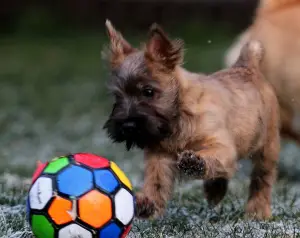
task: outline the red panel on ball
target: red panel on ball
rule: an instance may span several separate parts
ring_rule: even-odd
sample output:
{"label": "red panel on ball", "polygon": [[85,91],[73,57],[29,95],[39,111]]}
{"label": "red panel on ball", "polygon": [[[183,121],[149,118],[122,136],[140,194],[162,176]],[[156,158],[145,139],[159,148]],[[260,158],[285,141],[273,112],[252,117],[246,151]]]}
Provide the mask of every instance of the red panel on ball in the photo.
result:
{"label": "red panel on ball", "polygon": [[131,229],[132,224],[131,226],[130,224],[124,231],[121,237],[121,238],[125,238],[129,233]]}
{"label": "red panel on ball", "polygon": [[104,168],[109,167],[109,162],[108,160],[104,158],[93,154],[87,153],[78,153],[74,155],[75,162],[76,161],[83,164],[95,169],[100,168]]}
{"label": "red panel on ball", "polygon": [[40,161],[38,161],[37,164],[37,168],[34,173],[32,177],[32,183],[38,178],[44,169],[48,164],[48,162],[44,163],[43,163]]}

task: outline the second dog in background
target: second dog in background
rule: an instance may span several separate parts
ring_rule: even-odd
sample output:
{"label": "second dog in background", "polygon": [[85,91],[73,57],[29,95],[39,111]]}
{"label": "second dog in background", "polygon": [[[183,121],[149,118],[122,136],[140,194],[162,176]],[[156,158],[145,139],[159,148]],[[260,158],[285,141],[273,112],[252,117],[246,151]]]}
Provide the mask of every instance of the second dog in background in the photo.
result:
{"label": "second dog in background", "polygon": [[225,62],[226,66],[230,66],[234,64],[240,53],[241,48],[252,39],[257,39],[263,43],[265,50],[265,55],[261,65],[261,70],[265,77],[273,86],[279,101],[280,106],[281,128],[282,137],[294,139],[300,146],[300,69],[299,65],[300,59],[300,46],[299,42],[300,36],[300,0],[287,0],[283,1],[277,0],[260,0],[253,23],[238,38],[227,51],[225,57]]}

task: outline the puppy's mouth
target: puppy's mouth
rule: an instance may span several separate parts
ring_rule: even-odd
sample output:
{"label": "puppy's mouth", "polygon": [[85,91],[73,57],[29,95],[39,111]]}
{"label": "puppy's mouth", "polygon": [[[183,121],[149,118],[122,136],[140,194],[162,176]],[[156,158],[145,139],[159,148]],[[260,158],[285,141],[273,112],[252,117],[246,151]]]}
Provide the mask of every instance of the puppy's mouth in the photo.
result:
{"label": "puppy's mouth", "polygon": [[143,135],[145,136],[146,132],[142,129],[142,124],[143,123],[132,120],[118,120],[111,118],[104,124],[103,129],[106,129],[109,137],[115,142],[120,143],[125,142],[126,144],[126,148],[128,151],[135,146],[142,148],[144,148],[145,144],[144,140],[143,139]]}
{"label": "puppy's mouth", "polygon": [[120,132],[123,138],[125,138],[122,140],[126,142],[126,147],[128,151],[135,145],[138,137],[139,139],[139,134],[141,134],[141,133],[136,122],[132,121],[124,121],[119,127]]}
{"label": "puppy's mouth", "polygon": [[114,142],[120,143],[125,142],[127,151],[131,150],[135,146],[143,150],[145,147],[149,147],[155,144],[160,140],[167,135],[167,131],[165,126],[156,127],[158,126],[153,127],[153,125],[147,123],[147,119],[139,119],[137,120],[132,120],[118,121],[110,119],[106,122],[103,128],[106,129],[109,136]]}

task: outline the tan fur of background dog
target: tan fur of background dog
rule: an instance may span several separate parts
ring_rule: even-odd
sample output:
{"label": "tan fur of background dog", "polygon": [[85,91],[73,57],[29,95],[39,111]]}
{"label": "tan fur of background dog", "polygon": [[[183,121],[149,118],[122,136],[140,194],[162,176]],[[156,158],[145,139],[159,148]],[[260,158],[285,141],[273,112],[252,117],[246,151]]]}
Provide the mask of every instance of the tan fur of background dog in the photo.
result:
{"label": "tan fur of background dog", "polygon": [[265,48],[266,53],[262,65],[262,71],[267,79],[274,87],[280,104],[281,124],[282,127],[281,132],[282,136],[291,138],[300,144],[300,0],[262,0],[258,6],[255,18],[253,24],[242,33],[226,53],[225,60],[225,64],[228,66],[232,65],[238,57],[241,47],[250,39],[255,39],[261,41]]}
{"label": "tan fur of background dog", "polygon": [[[264,79],[258,68],[264,53],[261,44],[255,41],[246,46],[236,64],[230,69],[217,72],[207,77],[187,71],[182,67],[183,55],[183,45],[181,41],[173,41],[168,38],[161,28],[156,25],[150,29],[150,37],[144,48],[138,49],[131,47],[121,34],[115,30],[108,21],[107,26],[110,38],[110,50],[109,61],[113,70],[130,65],[131,76],[136,74],[131,70],[138,70],[137,56],[146,65],[149,79],[158,82],[161,94],[155,99],[146,102],[153,107],[159,107],[160,111],[169,112],[171,107],[176,116],[169,120],[172,130],[171,135],[161,141],[157,141],[156,145],[145,149],[145,162],[144,185],[142,191],[137,194],[137,216],[145,218],[156,217],[163,214],[167,203],[171,197],[175,180],[179,171],[193,178],[206,180],[204,186],[206,197],[211,205],[217,205],[226,194],[228,181],[236,172],[238,160],[248,156],[254,164],[249,191],[249,198],[246,211],[249,216],[260,219],[269,218],[271,214],[271,190],[276,177],[276,172],[279,152],[278,109],[277,99],[270,85]],[[136,86],[130,82],[133,76],[126,80],[127,88]],[[126,95],[123,86],[115,85],[119,93],[123,90],[123,95]],[[127,96],[124,97],[125,102],[132,99]],[[133,60],[130,64],[126,59]]]}

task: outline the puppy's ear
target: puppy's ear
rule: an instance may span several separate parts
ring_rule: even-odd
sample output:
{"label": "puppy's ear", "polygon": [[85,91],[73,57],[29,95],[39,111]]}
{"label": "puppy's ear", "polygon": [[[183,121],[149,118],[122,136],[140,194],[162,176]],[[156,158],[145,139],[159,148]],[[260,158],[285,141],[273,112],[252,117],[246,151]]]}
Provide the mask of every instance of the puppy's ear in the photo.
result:
{"label": "puppy's ear", "polygon": [[155,23],[150,27],[149,38],[146,47],[146,58],[152,61],[158,62],[162,64],[169,69],[174,69],[176,65],[182,64],[183,58],[183,50],[184,42],[179,39],[174,40],[170,40],[166,34],[160,26]]}
{"label": "puppy's ear", "polygon": [[105,56],[110,62],[113,66],[115,66],[122,62],[126,56],[135,51],[135,49],[123,38],[122,34],[115,29],[109,20],[106,20],[105,24],[110,41],[109,50],[109,51]]}

